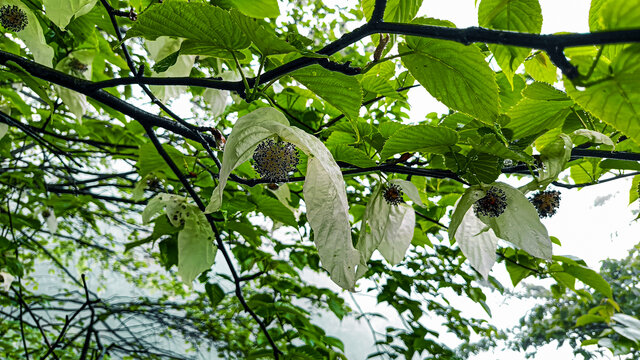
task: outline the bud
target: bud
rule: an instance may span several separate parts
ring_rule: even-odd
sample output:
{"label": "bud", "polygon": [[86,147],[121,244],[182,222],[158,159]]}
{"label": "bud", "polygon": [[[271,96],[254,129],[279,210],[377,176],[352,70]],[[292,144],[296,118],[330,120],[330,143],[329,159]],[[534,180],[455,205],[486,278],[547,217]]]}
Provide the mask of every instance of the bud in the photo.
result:
{"label": "bud", "polygon": [[507,206],[507,200],[505,192],[501,189],[495,187],[491,187],[486,193],[484,197],[476,201],[473,206],[473,209],[476,216],[480,216],[497,217],[501,215],[505,210]]}
{"label": "bud", "polygon": [[28,22],[27,16],[25,12],[16,5],[5,5],[0,8],[0,22],[3,27],[8,30],[14,32],[18,32],[22,30],[27,26]]}
{"label": "bud", "polygon": [[537,210],[540,218],[549,217],[553,216],[556,212],[559,206],[559,202],[561,198],[559,191],[551,190],[553,191],[541,191],[533,195],[529,200],[534,206]]}
{"label": "bud", "polygon": [[259,173],[261,177],[273,183],[285,181],[289,179],[289,173],[295,171],[299,161],[299,155],[296,148],[293,144],[286,142],[276,142],[272,140],[266,140],[259,144],[253,154],[254,164],[254,169]]}

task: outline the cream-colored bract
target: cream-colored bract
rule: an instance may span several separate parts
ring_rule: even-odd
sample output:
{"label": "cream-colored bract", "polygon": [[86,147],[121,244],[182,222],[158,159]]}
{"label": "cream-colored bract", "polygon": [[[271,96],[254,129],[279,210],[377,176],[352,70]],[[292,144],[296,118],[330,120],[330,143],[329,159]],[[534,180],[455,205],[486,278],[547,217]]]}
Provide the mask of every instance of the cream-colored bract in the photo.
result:
{"label": "cream-colored bract", "polygon": [[251,158],[257,145],[266,139],[276,136],[282,140],[293,144],[308,156],[307,172],[303,191],[309,223],[314,233],[314,239],[322,265],[330,274],[332,280],[344,289],[353,290],[355,285],[355,269],[360,257],[351,242],[351,233],[345,185],[340,169],[329,151],[322,142],[313,136],[297,128],[290,127],[286,117],[274,108],[260,108],[238,119],[229,137],[225,147],[222,165],[219,175],[219,185],[213,192],[210,202],[206,209],[207,214],[219,210],[222,204],[224,188],[231,172],[238,166]]}
{"label": "cream-colored bract", "polygon": [[66,27],[73,18],[77,18],[90,12],[98,1],[96,0],[44,0],[45,11],[48,18],[61,29],[65,29]]}

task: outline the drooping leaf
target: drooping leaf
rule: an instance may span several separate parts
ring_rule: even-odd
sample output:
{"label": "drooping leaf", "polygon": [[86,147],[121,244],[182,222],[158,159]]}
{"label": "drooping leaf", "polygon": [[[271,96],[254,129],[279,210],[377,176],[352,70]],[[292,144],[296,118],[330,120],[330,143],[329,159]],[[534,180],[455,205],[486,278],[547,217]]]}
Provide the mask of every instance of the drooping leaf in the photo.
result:
{"label": "drooping leaf", "polygon": [[612,291],[610,286],[607,281],[602,278],[602,276],[595,271],[587,267],[580,265],[575,265],[563,264],[564,271],[573,276],[587,285],[591,287],[602,294],[608,298],[612,298]]}
{"label": "drooping leaf", "polygon": [[[402,56],[402,61],[409,71],[430,94],[449,107],[473,116],[486,123],[491,124],[496,120],[499,108],[498,89],[494,73],[490,68],[479,48],[474,45],[466,46],[452,41],[424,38],[407,37],[406,43],[399,44],[398,49],[400,54],[406,53],[411,54]],[[413,21],[414,24],[445,26],[452,26],[451,23],[440,20],[421,18]]]}
{"label": "drooping leaf", "polygon": [[[542,17],[541,8],[538,0],[482,0],[478,8],[478,22],[480,26],[492,29],[531,33],[540,33],[542,25]],[[513,76],[515,72],[532,50],[528,48],[492,44],[488,44],[489,49],[492,51],[498,64],[505,74],[509,82],[513,85]]]}
{"label": "drooping leaf", "polygon": [[302,84],[317,95],[345,114],[348,119],[355,121],[359,115],[359,111],[362,101],[362,90],[358,81],[353,77],[339,72],[327,70],[319,65],[313,65],[295,71],[290,74],[294,79]]}
{"label": "drooping leaf", "polygon": [[440,126],[424,125],[417,125],[403,128],[394,132],[392,136],[386,141],[380,156],[383,161],[394,154],[418,151],[428,153],[444,153],[448,152],[450,147],[456,144],[458,140],[458,136],[456,132],[448,128]]}
{"label": "drooping leaf", "polygon": [[73,17],[74,19],[90,12],[98,0],[43,0],[46,11],[46,14],[49,19],[61,29],[65,29]]}
{"label": "drooping leaf", "polygon": [[231,172],[251,157],[258,144],[269,137],[276,135],[284,141],[291,143],[308,156],[305,181],[303,191],[307,212],[307,218],[314,233],[314,239],[322,264],[329,272],[333,281],[344,289],[353,289],[355,285],[355,267],[359,260],[358,252],[352,246],[348,207],[344,181],[340,169],[324,144],[315,137],[297,128],[291,127],[283,114],[272,108],[260,108],[238,119],[226,143],[221,170],[219,174],[219,185],[214,190],[209,204],[206,209],[207,213],[217,211],[222,205],[222,193]]}
{"label": "drooping leaf", "polygon": [[141,14],[126,35],[125,40],[134,37],[143,37],[149,40],[154,40],[162,36],[175,37],[211,43],[228,50],[239,50],[247,48],[250,44],[250,40],[233,21],[228,11],[209,4],[197,2],[187,2],[176,0],[166,0],[159,4],[153,5],[147,10]]}
{"label": "drooping leaf", "polygon": [[205,285],[205,290],[212,307],[215,308],[224,298],[225,294],[224,290],[217,284],[207,283]]}
{"label": "drooping leaf", "polygon": [[564,83],[567,93],[584,109],[631,138],[636,144],[640,144],[640,110],[636,105],[640,100],[640,89],[637,85],[640,81],[640,64],[637,60],[640,55],[640,45],[635,44],[623,50],[613,61],[611,65],[613,75],[609,78],[589,86],[584,89],[578,89],[570,81],[565,79]]}
{"label": "drooping leaf", "polygon": [[331,151],[335,160],[344,162],[363,168],[376,166],[376,162],[366,155],[363,151],[347,145],[345,144],[339,144],[331,148]]}

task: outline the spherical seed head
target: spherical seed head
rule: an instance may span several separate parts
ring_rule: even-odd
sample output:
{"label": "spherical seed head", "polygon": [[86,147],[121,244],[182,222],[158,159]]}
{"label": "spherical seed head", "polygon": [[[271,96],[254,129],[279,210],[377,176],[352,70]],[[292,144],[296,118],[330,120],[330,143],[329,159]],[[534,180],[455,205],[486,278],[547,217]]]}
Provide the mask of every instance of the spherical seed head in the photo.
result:
{"label": "spherical seed head", "polygon": [[77,59],[73,58],[69,61],[68,65],[71,70],[76,73],[81,74],[87,71],[88,70],[88,66]]}
{"label": "spherical seed head", "polygon": [[486,191],[485,196],[474,203],[473,208],[475,215],[478,216],[498,217],[504,212],[507,206],[507,200],[505,192],[501,189],[495,187],[491,187],[490,189]]}
{"label": "spherical seed head", "polygon": [[286,142],[276,142],[272,140],[266,140],[259,144],[253,154],[254,164],[254,169],[259,173],[261,177],[273,183],[285,181],[289,179],[289,173],[295,171],[299,161],[299,155],[296,148],[293,144]]}
{"label": "spherical seed head", "polygon": [[550,191],[541,191],[533,195],[529,200],[534,206],[537,210],[540,218],[549,217],[553,216],[556,212],[559,206],[559,202],[561,198],[559,191],[552,190]]}
{"label": "spherical seed head", "polygon": [[399,186],[394,184],[391,184],[384,187],[383,192],[383,196],[388,204],[397,206],[398,204],[403,203],[403,193]]}
{"label": "spherical seed head", "polygon": [[28,22],[27,16],[25,12],[16,5],[5,5],[0,8],[0,22],[3,27],[8,30],[14,32],[18,32],[22,30],[27,26]]}

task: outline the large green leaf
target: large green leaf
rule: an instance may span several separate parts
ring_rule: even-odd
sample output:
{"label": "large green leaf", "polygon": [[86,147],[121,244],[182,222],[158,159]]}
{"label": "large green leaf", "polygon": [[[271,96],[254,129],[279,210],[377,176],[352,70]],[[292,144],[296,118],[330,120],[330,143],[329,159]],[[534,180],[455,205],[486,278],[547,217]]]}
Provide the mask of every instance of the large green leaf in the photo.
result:
{"label": "large green leaf", "polygon": [[250,17],[257,18],[274,18],[279,16],[280,12],[277,0],[225,0],[230,3],[243,14]]}
{"label": "large green leaf", "polygon": [[266,29],[255,20],[243,15],[236,11],[231,11],[231,17],[235,23],[254,44],[263,55],[267,56],[277,54],[284,54],[298,51],[296,48],[287,42],[277,37],[273,32]]}
{"label": "large green leaf", "polygon": [[331,151],[336,161],[340,161],[357,166],[363,168],[376,166],[376,162],[366,155],[363,151],[347,145],[345,144],[339,144],[331,148]]}
{"label": "large green leaf", "polygon": [[608,298],[612,298],[612,291],[610,285],[597,272],[587,267],[579,265],[575,265],[563,264],[564,271],[573,276],[587,285],[604,295]]}
{"label": "large green leaf", "polygon": [[599,13],[601,22],[604,30],[640,29],[640,0],[610,0],[603,4]]}
{"label": "large green leaf", "polygon": [[258,109],[242,117],[236,122],[225,147],[222,165],[219,175],[219,185],[214,190],[209,204],[206,209],[207,213],[217,211],[222,205],[223,190],[232,171],[250,158],[259,143],[270,137],[277,136],[283,140],[296,145],[298,149],[308,156],[306,175],[303,191],[307,212],[307,218],[314,233],[314,239],[322,264],[329,272],[333,281],[344,289],[352,290],[355,285],[355,272],[359,259],[359,254],[352,246],[347,197],[344,182],[340,169],[329,151],[322,142],[315,137],[297,128],[290,127],[284,115],[275,109],[268,107]]}
{"label": "large green leaf", "polygon": [[455,131],[445,127],[428,125],[417,125],[403,128],[395,132],[386,142],[380,155],[383,161],[394,154],[417,151],[424,152],[441,153],[445,153],[449,151],[449,147],[454,145],[458,142],[458,137]]}
{"label": "large green leaf", "polygon": [[161,36],[177,37],[211,43],[228,50],[240,50],[246,48],[250,45],[250,40],[232,20],[229,12],[214,6],[205,3],[187,2],[176,0],[166,0],[160,4],[154,5],[140,15],[126,35],[126,39],[134,37],[143,37],[150,40],[154,40]]}
{"label": "large green leaf", "polygon": [[534,80],[551,84],[557,83],[557,68],[551,61],[547,54],[543,52],[539,52],[529,59],[524,62],[525,70]]}
{"label": "large green leaf", "polygon": [[[493,29],[532,33],[540,33],[542,25],[542,17],[541,8],[538,0],[482,0],[478,9],[478,22],[480,26]],[[493,53],[498,64],[506,75],[509,82],[513,85],[512,81],[514,73],[520,65],[530,53],[531,49],[527,48],[492,44],[488,44],[489,48]]]}
{"label": "large green leaf", "polygon": [[506,127],[513,131],[513,138],[518,139],[533,135],[561,126],[568,115],[571,111],[571,106],[575,104],[563,93],[546,84],[537,82],[527,86],[523,92],[524,97],[506,113],[512,120]]}
{"label": "large green leaf", "polygon": [[602,6],[610,0],[591,0],[590,8],[589,13],[589,27],[591,32],[594,32],[602,30],[604,26],[602,23],[601,12]]}
{"label": "large green leaf", "polygon": [[620,131],[640,145],[640,106],[637,105],[640,101],[640,62],[640,44],[634,44],[621,52],[613,61],[611,65],[613,76],[583,89],[578,89],[566,78],[564,82],[567,93],[584,109]]}
{"label": "large green leaf", "polygon": [[362,101],[362,90],[358,81],[355,77],[350,76],[337,72],[328,70],[318,65],[312,65],[296,71],[290,74],[294,79],[302,84],[317,95],[342,112],[346,115],[348,119],[355,121],[359,115],[359,111]]}
{"label": "large green leaf", "polygon": [[289,209],[277,199],[272,198],[267,196],[259,196],[255,201],[256,204],[259,211],[265,215],[271,217],[273,220],[281,222],[286,225],[297,227],[297,223],[295,219],[294,215],[290,209]]}
{"label": "large green leaf", "polygon": [[46,11],[47,17],[60,28],[63,29],[68,25],[72,18],[77,18],[89,12],[96,4],[97,0],[44,0],[44,4]]}
{"label": "large green leaf", "polygon": [[[407,43],[399,44],[398,49],[400,54],[408,53],[402,57],[402,61],[409,71],[428,92],[438,100],[451,108],[471,115],[486,123],[493,124],[497,117],[499,109],[498,88],[494,73],[486,62],[485,57],[477,46],[473,45],[466,46],[452,41],[424,38],[407,37]],[[451,26],[450,23],[439,20],[422,18],[414,20],[415,24],[443,26]]]}

